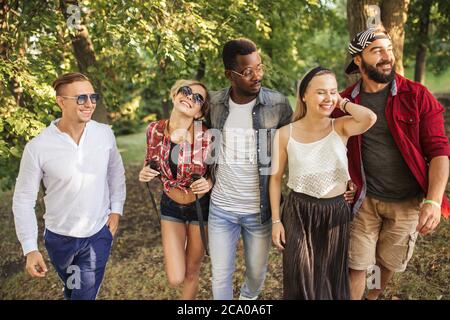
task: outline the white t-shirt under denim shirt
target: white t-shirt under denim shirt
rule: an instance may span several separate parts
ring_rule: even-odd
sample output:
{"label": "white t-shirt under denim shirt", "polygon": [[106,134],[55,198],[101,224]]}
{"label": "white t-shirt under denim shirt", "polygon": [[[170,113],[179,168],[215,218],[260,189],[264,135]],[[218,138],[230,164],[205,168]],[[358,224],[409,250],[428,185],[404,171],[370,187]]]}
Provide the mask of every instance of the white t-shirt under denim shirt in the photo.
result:
{"label": "white t-shirt under denim shirt", "polygon": [[252,110],[256,103],[256,99],[246,104],[235,104],[230,97],[229,102],[229,114],[224,126],[222,133],[222,139],[216,181],[212,193],[212,201],[215,205],[224,210],[242,214],[254,214],[260,212],[260,204],[259,173],[257,164],[256,143],[256,135],[253,127],[252,114]]}
{"label": "white t-shirt under denim shirt", "polygon": [[112,212],[122,214],[126,191],[124,169],[121,157],[117,148],[114,135],[109,126],[91,120],[86,125],[78,146],[69,135],[60,131],[55,124],[60,120],[56,120],[40,134],[27,143],[24,150],[14,193],[13,204],[16,232],[23,249],[24,255],[37,249],[38,228],[34,209],[41,179],[45,187],[45,227],[49,230],[60,235],[80,238],[89,237],[100,231],[107,221],[108,215]]}

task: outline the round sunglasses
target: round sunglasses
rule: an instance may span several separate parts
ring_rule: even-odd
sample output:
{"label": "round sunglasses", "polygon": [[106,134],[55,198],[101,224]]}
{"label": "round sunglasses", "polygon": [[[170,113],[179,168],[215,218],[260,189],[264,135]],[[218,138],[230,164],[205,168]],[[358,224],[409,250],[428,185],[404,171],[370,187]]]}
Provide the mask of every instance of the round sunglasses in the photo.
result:
{"label": "round sunglasses", "polygon": [[75,96],[60,96],[67,99],[75,99],[77,104],[80,105],[82,105],[86,103],[88,99],[89,98],[92,104],[96,104],[99,100],[100,98],[100,94],[96,93],[92,93],[94,94],[83,94]]}
{"label": "round sunglasses", "polygon": [[192,101],[197,104],[201,106],[204,104],[205,100],[203,96],[201,94],[197,93],[193,93],[192,89],[188,86],[183,86],[178,89],[177,94],[181,93],[185,96],[187,97],[192,95]]}

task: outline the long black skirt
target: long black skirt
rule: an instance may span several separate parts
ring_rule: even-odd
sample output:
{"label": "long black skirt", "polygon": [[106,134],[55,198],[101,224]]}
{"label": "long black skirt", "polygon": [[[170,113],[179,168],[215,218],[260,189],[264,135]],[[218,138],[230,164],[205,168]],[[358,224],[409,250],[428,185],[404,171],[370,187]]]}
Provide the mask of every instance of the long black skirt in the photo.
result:
{"label": "long black skirt", "polygon": [[292,191],[283,204],[282,215],[282,221],[285,229],[286,241],[285,248],[283,252],[283,273],[284,299],[319,300],[338,300],[349,299],[348,257],[349,227],[352,217],[350,205],[345,201],[343,195],[326,199],[320,199]]}

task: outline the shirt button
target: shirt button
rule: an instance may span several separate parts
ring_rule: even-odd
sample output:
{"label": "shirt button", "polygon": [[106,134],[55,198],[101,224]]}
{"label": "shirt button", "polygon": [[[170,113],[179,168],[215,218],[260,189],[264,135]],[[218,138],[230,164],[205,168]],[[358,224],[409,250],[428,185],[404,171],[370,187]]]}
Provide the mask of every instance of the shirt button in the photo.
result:
{"label": "shirt button", "polygon": [[411,122],[413,122],[413,119],[411,118],[408,120]]}
{"label": "shirt button", "polygon": [[255,113],[257,112],[253,112],[253,115],[257,114]]}

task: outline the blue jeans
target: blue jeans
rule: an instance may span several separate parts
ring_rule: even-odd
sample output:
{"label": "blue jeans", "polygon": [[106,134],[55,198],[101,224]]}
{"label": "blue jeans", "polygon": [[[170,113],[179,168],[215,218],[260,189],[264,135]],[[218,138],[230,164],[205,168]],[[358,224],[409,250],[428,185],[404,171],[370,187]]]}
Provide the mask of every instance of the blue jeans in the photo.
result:
{"label": "blue jeans", "polygon": [[65,299],[72,300],[95,300],[102,282],[107,262],[110,254],[113,238],[109,228],[105,225],[102,229],[91,237],[83,238],[78,238],[60,235],[45,229],[44,242],[51,261],[56,271],[64,284],[64,293]]}
{"label": "blue jeans", "polygon": [[261,225],[259,214],[240,214],[236,212],[230,212],[219,208],[211,202],[210,207],[208,227],[210,253],[212,268],[212,288],[214,300],[231,300],[233,296],[232,280],[235,269],[235,262],[237,245],[241,234],[243,239],[246,269],[245,276],[245,281],[241,288],[240,297],[246,299],[256,299],[262,289],[267,270],[268,257],[271,241],[271,220]]}

